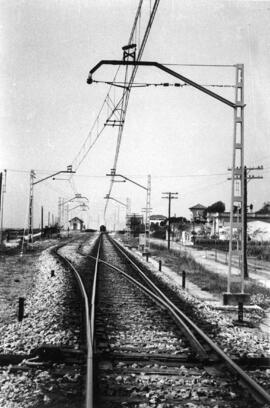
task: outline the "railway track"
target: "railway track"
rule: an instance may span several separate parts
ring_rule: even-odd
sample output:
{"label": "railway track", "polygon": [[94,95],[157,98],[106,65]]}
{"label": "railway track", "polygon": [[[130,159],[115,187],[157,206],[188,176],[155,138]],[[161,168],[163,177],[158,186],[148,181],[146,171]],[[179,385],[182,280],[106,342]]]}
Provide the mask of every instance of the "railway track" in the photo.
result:
{"label": "railway track", "polygon": [[[51,350],[53,354],[46,359],[46,364],[54,364],[54,358],[58,358],[58,364],[69,364],[69,360],[81,367],[81,373],[85,373],[85,391],[82,391],[85,401],[82,406],[100,408],[114,408],[123,406],[133,408],[174,408],[181,407],[192,408],[213,407],[248,408],[267,406],[270,402],[270,396],[215,344],[210,339],[207,334],[214,335],[213,326],[200,321],[200,328],[194,322],[195,316],[190,306],[186,306],[167,288],[153,278],[126,250],[105,234],[101,234],[93,245],[88,245],[87,240],[81,240],[78,244],[74,241],[57,249],[57,255],[76,277],[82,300],[84,322],[81,337],[81,348],[74,353],[70,350],[61,350],[61,358],[54,353],[60,350]],[[64,407],[74,406],[66,399]],[[42,363],[42,355],[39,354],[37,361]]]}
{"label": "railway track", "polygon": [[84,278],[79,278],[82,293],[84,292],[85,306],[89,313],[85,313],[87,321],[87,393],[87,406],[110,408],[122,406],[145,408],[149,406],[158,407],[246,407],[262,406],[266,403],[270,403],[270,396],[208,338],[204,331],[200,329],[175,305],[167,297],[133,261],[120,246],[103,234],[96,248],[96,253],[87,257],[96,261],[94,274],[92,272],[91,296],[84,290]]}
{"label": "railway track", "polygon": [[[97,391],[99,406],[112,407],[124,403],[131,407],[164,404],[172,407],[181,404],[193,404],[197,401],[203,402],[204,406],[249,406],[246,394],[248,389],[258,403],[270,402],[270,397],[212,342],[205,333],[183,314],[145,274],[116,242],[104,236],[102,249],[97,290],[98,296],[96,319],[96,356],[97,362],[96,371],[99,387]],[[222,387],[224,380],[221,370],[227,371],[226,387]],[[239,381],[245,384],[245,392],[239,393]],[[120,268],[111,268],[112,264],[120,264]],[[212,376],[215,371],[218,377]],[[253,401],[250,406],[255,406]]]}

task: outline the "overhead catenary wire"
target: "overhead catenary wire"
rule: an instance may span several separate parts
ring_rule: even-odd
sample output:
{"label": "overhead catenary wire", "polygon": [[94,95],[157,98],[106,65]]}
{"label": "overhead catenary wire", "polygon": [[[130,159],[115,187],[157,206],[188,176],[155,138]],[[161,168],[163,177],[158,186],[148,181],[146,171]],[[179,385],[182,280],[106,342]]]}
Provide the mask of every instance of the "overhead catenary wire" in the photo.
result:
{"label": "overhead catenary wire", "polygon": [[226,180],[220,181],[216,183],[215,183],[200,185],[200,187],[193,188],[190,190],[188,189],[183,191],[183,195],[188,195],[193,193],[197,193],[198,191],[205,190],[207,188],[214,187],[225,184],[228,182],[227,179]]}
{"label": "overhead catenary wire", "polygon": [[235,65],[231,64],[197,64],[179,63],[162,63],[162,65],[169,66],[179,66],[196,67],[212,67],[221,68],[226,67],[231,68],[235,68]]}
{"label": "overhead catenary wire", "polygon": [[[129,86],[123,90],[123,108],[121,111],[121,115],[122,125],[119,129],[117,141],[116,151],[114,161],[113,168],[116,169],[118,160],[123,131],[126,113],[129,100],[130,90],[131,90],[130,86],[134,81],[138,69],[138,65],[133,66],[131,75],[129,81]],[[154,4],[151,10],[150,16],[148,21],[144,35],[138,52],[137,61],[141,60],[148,37],[154,20],[159,3],[159,0],[155,0]],[[109,191],[107,197],[110,196],[113,186],[114,177],[112,176],[110,183]],[[105,220],[108,204],[110,200],[107,198],[106,201],[104,211],[104,218]],[[128,71],[128,66],[126,66],[126,74]]]}
{"label": "overhead catenary wire", "polygon": [[[98,114],[96,119],[87,136],[80,150],[75,158],[72,163],[76,171],[77,170],[88,154],[91,149],[95,144],[107,126],[104,125],[101,130],[97,132],[95,139],[90,143],[82,157],[78,160],[78,164],[76,161],[82,153],[92,133],[94,128],[97,124],[101,113],[107,103],[107,99],[111,100],[110,95],[111,87],[106,96]],[[188,86],[188,84],[170,84],[166,83],[160,84],[136,84],[132,85],[129,82],[127,89],[131,87],[162,86]],[[169,66],[169,65],[182,66],[189,66],[222,67],[235,67],[234,65],[202,64],[162,64]],[[101,82],[106,83],[110,85],[110,87],[117,86],[118,83],[115,80],[120,70],[120,66],[119,66],[115,75],[113,81],[92,81],[95,83]],[[140,15],[141,2],[138,9],[133,28],[133,35],[135,30]],[[234,85],[214,84],[204,85],[202,86],[217,87],[235,87]],[[125,96],[125,92],[116,107],[115,105],[115,110],[112,110],[111,114],[109,115],[108,120],[111,118],[117,109],[120,103],[122,103]],[[126,82],[118,82],[125,87]],[[132,33],[129,40],[130,43],[132,40]],[[133,70],[138,69],[135,66]],[[70,176],[72,179],[73,175]]]}
{"label": "overhead catenary wire", "polygon": [[[197,173],[185,174],[175,174],[171,175],[167,174],[152,174],[151,177],[154,178],[175,178],[198,177],[202,177],[221,176],[226,175],[229,173],[227,172],[212,172],[214,173],[208,172],[210,173],[195,174]],[[107,176],[103,174],[74,174],[73,179],[80,178],[102,178],[107,179]],[[8,171],[28,174],[30,170],[12,169],[5,169]],[[145,178],[148,174],[126,174],[126,176],[131,177]],[[36,170],[37,173],[45,175],[49,174],[52,171],[46,170]],[[268,172],[270,171],[270,167],[264,167],[262,171],[263,172]],[[50,185],[47,180],[46,184],[50,187]],[[69,179],[62,180],[69,182]]]}
{"label": "overhead catenary wire", "polygon": [[[113,86],[111,86],[108,91],[99,111],[96,118],[91,127],[81,147],[75,157],[72,163],[74,170],[77,171],[82,163],[85,159],[92,148],[94,146],[106,127],[104,124],[100,130],[98,127],[99,119],[104,108],[108,107],[108,100],[115,106],[115,102],[112,101],[110,94],[112,90],[114,94]],[[133,38],[134,34],[140,14],[142,5],[144,0],[140,0],[132,29],[130,34],[129,41],[129,45]],[[113,81],[115,81],[118,75],[120,70],[120,65],[116,71]],[[93,131],[97,128],[96,137],[91,141]],[[112,110],[108,116],[108,120],[113,116],[114,112],[113,107]],[[115,93],[112,99],[115,101]],[[69,176],[72,180],[73,175]]]}
{"label": "overhead catenary wire", "polygon": [[[144,87],[148,87],[152,86],[157,87],[161,86],[166,87],[181,87],[190,86],[190,84],[182,83],[170,83],[166,82],[156,83],[134,83],[128,86],[135,88]],[[100,84],[106,84],[115,86],[119,86],[125,88],[125,82],[117,82],[97,80],[92,80],[93,83]],[[234,88],[235,88],[235,85],[229,84],[200,84],[200,86],[209,87]]]}
{"label": "overhead catenary wire", "polygon": [[[213,171],[215,172],[203,173],[199,173],[177,174],[164,174],[160,173],[156,174],[152,174],[151,177],[156,178],[175,178],[196,177],[221,176],[229,174],[227,172],[221,172]],[[102,178],[107,179],[107,176],[104,174],[74,174],[74,179],[79,178]],[[10,172],[29,174],[29,169],[12,169],[8,168],[6,169],[2,169],[2,171],[6,170]],[[56,172],[56,170],[35,170],[36,174],[44,175],[48,175],[53,172]],[[131,174],[127,173],[126,176],[131,177],[145,178],[148,174]],[[266,172],[266,173],[270,171],[270,166],[264,166],[261,173]],[[61,180],[66,181],[70,184],[69,179],[63,179]],[[49,180],[44,183],[49,186],[50,186]],[[265,158],[269,156],[264,156]],[[259,159],[260,160],[263,158]]]}
{"label": "overhead catenary wire", "polygon": [[44,182],[44,187],[47,186],[45,187],[53,191],[58,194],[62,194],[60,195],[65,196],[68,194],[69,190],[64,190],[55,185],[55,184],[53,185],[47,181]]}

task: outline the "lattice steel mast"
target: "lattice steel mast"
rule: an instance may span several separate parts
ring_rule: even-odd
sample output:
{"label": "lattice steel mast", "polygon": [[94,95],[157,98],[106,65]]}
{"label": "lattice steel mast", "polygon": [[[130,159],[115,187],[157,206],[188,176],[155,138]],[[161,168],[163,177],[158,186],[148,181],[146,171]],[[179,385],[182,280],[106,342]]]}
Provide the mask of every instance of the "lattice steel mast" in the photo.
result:
{"label": "lattice steel mast", "polygon": [[[232,182],[231,185],[231,200],[230,223],[229,259],[229,263],[227,287],[227,292],[231,293],[231,281],[232,259],[234,253],[240,256],[241,264],[241,293],[244,293],[244,252],[243,254],[244,248],[244,213],[245,209],[244,200],[244,178],[245,174],[244,165],[244,90],[244,64],[236,64],[236,73],[235,96],[234,119],[233,142],[233,151],[231,175]],[[237,238],[240,242],[239,243],[240,247],[234,251],[233,246],[233,241],[234,227],[237,231]],[[239,217],[234,217],[234,209],[237,209]]]}

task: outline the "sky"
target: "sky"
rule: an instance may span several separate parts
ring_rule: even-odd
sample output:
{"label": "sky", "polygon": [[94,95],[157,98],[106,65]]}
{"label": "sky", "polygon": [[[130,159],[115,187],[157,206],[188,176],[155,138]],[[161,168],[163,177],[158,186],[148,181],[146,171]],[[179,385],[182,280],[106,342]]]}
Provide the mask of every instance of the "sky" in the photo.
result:
{"label": "sky", "polygon": [[[30,169],[35,169],[38,180],[77,163],[76,158],[84,142],[95,139],[98,126],[102,127],[109,111],[103,110],[97,127],[96,120],[110,86],[103,83],[86,84],[87,73],[102,59],[122,59],[122,46],[127,44],[139,1],[131,0],[48,0],[0,0],[0,36],[1,46],[0,89],[0,169],[7,169],[7,184],[4,199],[4,227],[23,227],[27,225]],[[170,64],[171,69],[203,85],[230,85],[230,87],[209,87],[213,91],[234,102],[235,64],[243,62],[245,69],[244,89],[245,109],[245,163],[247,167],[264,166],[264,170],[250,172],[264,178],[251,180],[248,184],[248,204],[252,203],[257,211],[270,197],[269,181],[270,167],[270,83],[269,79],[270,63],[270,1],[220,0],[161,0],[151,29],[142,60]],[[191,214],[189,208],[198,203],[207,206],[217,201],[223,201],[229,211],[231,188],[228,169],[232,164],[233,138],[233,109],[191,87],[146,86],[132,89],[130,97],[117,165],[117,173],[122,174],[143,185],[147,185],[147,175],[151,175],[151,202],[152,214],[167,214],[168,201],[162,198],[163,192],[178,192],[178,199],[172,201],[172,214],[189,218]],[[69,200],[78,192],[89,199],[89,212],[70,211],[70,216],[78,215],[84,219],[88,227],[95,228],[104,222],[110,227],[124,225],[126,208],[110,200],[104,221],[105,195],[109,192],[110,177],[106,176],[114,164],[118,127],[106,126],[78,168],[70,184],[65,173],[34,186],[34,227],[40,225],[40,207],[56,216],[59,196]],[[124,203],[130,198],[132,213],[141,213],[146,201],[145,191],[130,182],[113,184],[112,197]],[[136,76],[135,83],[175,83],[179,80],[152,67],[140,67]],[[144,0],[140,28],[136,33],[136,43],[140,42],[149,16],[150,0]],[[93,78],[98,81],[112,81],[117,68],[113,66],[99,68]],[[122,89],[114,87],[111,95],[116,101]],[[120,69],[117,81],[123,81],[125,69]]]}

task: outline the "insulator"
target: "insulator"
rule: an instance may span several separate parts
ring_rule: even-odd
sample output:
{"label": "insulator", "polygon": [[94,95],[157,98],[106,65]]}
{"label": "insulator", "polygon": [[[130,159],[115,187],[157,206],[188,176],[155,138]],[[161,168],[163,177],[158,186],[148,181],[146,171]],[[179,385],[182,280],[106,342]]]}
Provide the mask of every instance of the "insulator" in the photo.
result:
{"label": "insulator", "polygon": [[93,82],[92,78],[92,74],[90,72],[87,79],[87,83],[90,84],[94,83]]}

